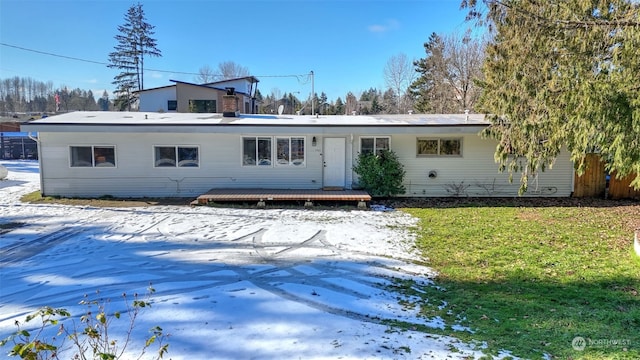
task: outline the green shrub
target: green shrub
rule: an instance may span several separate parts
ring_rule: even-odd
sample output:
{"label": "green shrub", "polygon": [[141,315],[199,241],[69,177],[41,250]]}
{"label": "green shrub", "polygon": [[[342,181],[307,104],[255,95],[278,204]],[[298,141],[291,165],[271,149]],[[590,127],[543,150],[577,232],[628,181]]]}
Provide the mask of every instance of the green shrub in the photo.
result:
{"label": "green shrub", "polygon": [[375,197],[385,197],[394,196],[406,192],[403,183],[405,173],[404,167],[400,162],[396,154],[390,150],[383,150],[375,154],[369,153],[365,154],[361,153],[358,157],[357,163],[353,169],[359,177],[359,185],[371,195]]}

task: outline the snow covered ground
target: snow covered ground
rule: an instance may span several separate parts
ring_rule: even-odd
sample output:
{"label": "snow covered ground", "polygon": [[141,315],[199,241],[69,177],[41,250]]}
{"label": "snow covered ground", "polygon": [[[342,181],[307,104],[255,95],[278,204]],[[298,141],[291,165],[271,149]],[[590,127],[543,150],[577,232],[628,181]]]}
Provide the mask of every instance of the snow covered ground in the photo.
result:
{"label": "snow covered ground", "polygon": [[[37,161],[0,161],[9,171],[7,179],[0,182],[0,223],[22,223],[26,224],[0,235],[0,340],[15,330],[14,323],[42,306],[63,307],[78,317],[86,309],[77,304],[87,293],[92,299],[98,289],[101,297],[110,298],[112,310],[124,310],[120,294],[144,293],[150,282],[156,290],[152,307],[146,309],[136,323],[133,348],[140,348],[149,328],[158,325],[170,334],[168,358],[177,359],[361,359],[371,358],[404,359],[475,358],[482,356],[480,351],[451,337],[394,329],[383,323],[387,319],[442,328],[441,319],[426,319],[418,315],[419,307],[409,308],[399,304],[399,299],[410,300],[385,287],[395,279],[407,278],[430,283],[433,271],[407,261],[418,257],[412,250],[413,236],[407,229],[417,221],[403,212],[233,209],[179,206],[160,206],[133,208],[103,208],[20,203],[19,196],[39,189]],[[6,356],[6,348],[0,348],[0,358]]]}

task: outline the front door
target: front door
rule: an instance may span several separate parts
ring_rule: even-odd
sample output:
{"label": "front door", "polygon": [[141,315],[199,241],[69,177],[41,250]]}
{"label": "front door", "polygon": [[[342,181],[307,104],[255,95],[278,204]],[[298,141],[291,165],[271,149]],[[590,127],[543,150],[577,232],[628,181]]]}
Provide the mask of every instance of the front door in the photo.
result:
{"label": "front door", "polygon": [[345,138],[324,138],[323,153],[323,162],[324,166],[323,177],[323,187],[343,188],[345,187],[346,173],[346,142]]}

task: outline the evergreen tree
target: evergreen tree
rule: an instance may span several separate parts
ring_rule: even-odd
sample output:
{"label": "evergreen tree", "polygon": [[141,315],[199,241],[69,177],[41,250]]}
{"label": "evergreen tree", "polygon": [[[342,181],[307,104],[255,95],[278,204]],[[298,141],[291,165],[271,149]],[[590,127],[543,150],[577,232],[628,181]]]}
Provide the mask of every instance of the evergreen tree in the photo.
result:
{"label": "evergreen tree", "polygon": [[384,110],[378,100],[378,96],[376,95],[373,99],[371,104],[370,113],[373,114],[379,114]]}
{"label": "evergreen tree", "polygon": [[382,97],[382,104],[381,104],[383,109],[382,113],[391,113],[396,108],[396,104],[398,103],[397,97],[394,90],[392,89],[387,89],[384,93]]}
{"label": "evergreen tree", "polygon": [[[496,37],[488,47],[484,70],[483,92],[480,102],[482,112],[487,113],[492,125],[483,133],[499,141],[495,156],[502,168],[512,172],[521,171],[521,191],[526,191],[528,178],[553,165],[562,148],[567,148],[578,167],[578,174],[583,171],[585,155],[597,150],[605,161],[607,169],[622,177],[635,173],[634,187],[640,187],[640,87],[638,83],[640,36],[640,4],[634,0],[553,0],[545,1],[483,0],[484,5],[475,0],[466,0],[461,4],[470,8],[470,16],[478,18],[493,29]],[[486,6],[489,10],[487,18],[480,18]]]}
{"label": "evergreen tree", "polygon": [[343,115],[345,112],[345,107],[343,102],[341,98],[339,97],[338,97],[335,102],[335,107],[334,114],[338,114]]}
{"label": "evergreen tree", "polygon": [[468,31],[464,36],[451,35],[443,37],[435,33],[431,34],[428,41],[424,45],[426,57],[414,62],[415,69],[420,75],[410,86],[409,93],[414,102],[415,110],[422,113],[461,113],[467,110],[472,110],[480,94],[480,90],[474,81],[481,78],[481,69],[484,56],[484,42],[477,39],[472,39]]}
{"label": "evergreen tree", "polygon": [[103,92],[102,97],[98,100],[97,104],[100,111],[109,111],[109,107],[110,103],[109,100],[109,96],[106,90],[104,91]]}
{"label": "evergreen tree", "polygon": [[114,77],[113,85],[116,85],[116,91],[117,95],[116,104],[119,110],[130,109],[132,104],[136,99],[133,92],[144,89],[144,61],[147,56],[157,57],[161,57],[161,52],[157,47],[156,39],[153,38],[154,32],[154,26],[147,23],[141,3],[139,3],[130,7],[125,17],[125,21],[123,25],[118,26],[118,34],[114,37],[117,41],[114,51],[109,54],[109,68],[118,68],[121,72]]}
{"label": "evergreen tree", "polygon": [[[446,68],[444,53],[444,43],[442,37],[436,33],[432,33],[427,41],[424,45],[426,56],[414,62],[415,69],[420,75],[410,86],[409,90],[415,101],[414,109],[421,113],[445,113],[450,112],[444,110],[446,103],[450,102],[450,99],[446,97],[442,99],[445,92],[444,82],[442,77]],[[440,100],[436,105],[436,99]]]}
{"label": "evergreen tree", "polygon": [[319,111],[316,112],[321,113],[325,115],[327,114],[328,102],[328,98],[325,92],[322,92],[319,98],[318,99],[317,106]]}

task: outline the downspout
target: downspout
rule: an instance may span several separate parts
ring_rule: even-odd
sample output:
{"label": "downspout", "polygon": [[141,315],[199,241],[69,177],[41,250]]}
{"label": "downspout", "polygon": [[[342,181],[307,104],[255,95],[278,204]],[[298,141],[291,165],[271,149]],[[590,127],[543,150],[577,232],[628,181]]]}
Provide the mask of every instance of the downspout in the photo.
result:
{"label": "downspout", "polygon": [[44,172],[41,159],[42,159],[42,153],[41,142],[38,137],[33,137],[31,133],[32,132],[28,132],[27,136],[32,140],[36,142],[37,146],[38,157],[39,167],[40,171],[39,171],[41,195],[41,197],[45,197],[44,186],[44,176],[43,172]]}
{"label": "downspout", "polygon": [[354,173],[353,169],[354,165],[354,148],[353,150],[354,134],[350,133],[348,146],[347,147],[347,166],[348,172],[346,173],[348,186],[348,189],[353,189],[354,179]]}

